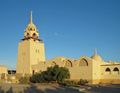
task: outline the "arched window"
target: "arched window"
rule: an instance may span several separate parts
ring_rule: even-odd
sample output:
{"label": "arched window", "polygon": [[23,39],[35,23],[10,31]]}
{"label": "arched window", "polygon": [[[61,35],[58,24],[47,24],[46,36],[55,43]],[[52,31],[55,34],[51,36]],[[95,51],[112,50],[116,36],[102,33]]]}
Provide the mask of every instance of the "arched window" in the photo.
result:
{"label": "arched window", "polygon": [[116,66],[113,70],[114,72],[119,74],[119,70]]}
{"label": "arched window", "polygon": [[106,71],[107,72],[111,72],[110,68],[106,68],[105,72]]}
{"label": "arched window", "polygon": [[37,33],[33,33],[33,38],[38,38],[36,34]]}
{"label": "arched window", "polygon": [[29,29],[32,31],[32,28]]}
{"label": "arched window", "polygon": [[72,67],[72,62],[70,60],[66,60],[68,61],[65,61],[65,67]]}
{"label": "arched window", "polygon": [[83,59],[80,60],[79,65],[80,66],[88,66],[88,64],[87,60],[83,58]]}
{"label": "arched window", "polygon": [[107,73],[105,74],[111,74],[111,72],[110,68],[106,68],[105,72]]}
{"label": "arched window", "polygon": [[29,33],[27,33],[27,37],[29,37]]}
{"label": "arched window", "polygon": [[119,69],[116,67],[112,70],[114,71],[118,71],[119,73]]}
{"label": "arched window", "polygon": [[36,36],[35,32],[34,34],[33,32],[33,36]]}

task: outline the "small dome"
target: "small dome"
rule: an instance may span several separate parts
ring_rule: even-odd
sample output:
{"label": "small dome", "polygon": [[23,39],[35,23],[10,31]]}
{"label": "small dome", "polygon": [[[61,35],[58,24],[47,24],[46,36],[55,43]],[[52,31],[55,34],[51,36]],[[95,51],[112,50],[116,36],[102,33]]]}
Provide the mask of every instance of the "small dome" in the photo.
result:
{"label": "small dome", "polygon": [[97,61],[102,61],[102,59],[100,55],[98,55],[96,49],[94,53],[94,54],[91,58]]}
{"label": "small dome", "polygon": [[28,25],[26,29],[26,31],[37,31],[37,30],[36,26],[32,23],[28,24]]}
{"label": "small dome", "polygon": [[91,58],[97,61],[102,61],[102,58],[98,55],[93,55]]}

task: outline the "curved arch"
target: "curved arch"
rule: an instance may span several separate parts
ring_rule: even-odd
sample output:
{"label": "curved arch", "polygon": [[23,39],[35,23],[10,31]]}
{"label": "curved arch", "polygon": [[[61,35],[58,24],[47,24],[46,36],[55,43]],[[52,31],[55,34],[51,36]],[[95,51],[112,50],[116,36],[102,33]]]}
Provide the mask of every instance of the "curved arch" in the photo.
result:
{"label": "curved arch", "polygon": [[31,34],[27,33],[27,37],[28,36]]}
{"label": "curved arch", "polygon": [[88,66],[88,61],[84,58],[79,61],[79,66]]}
{"label": "curved arch", "polygon": [[106,71],[107,72],[111,72],[110,68],[106,68],[105,72]]}
{"label": "curved arch", "polygon": [[33,33],[32,37],[34,38],[38,38],[37,34],[35,33]]}
{"label": "curved arch", "polygon": [[32,31],[32,28],[30,28],[30,31]]}
{"label": "curved arch", "polygon": [[37,36],[36,35],[36,33],[33,33],[33,37]]}
{"label": "curved arch", "polygon": [[65,67],[72,67],[72,62],[70,60],[66,60],[68,61],[65,61]]}
{"label": "curved arch", "polygon": [[119,69],[116,67],[112,70],[114,71],[118,71],[119,73]]}

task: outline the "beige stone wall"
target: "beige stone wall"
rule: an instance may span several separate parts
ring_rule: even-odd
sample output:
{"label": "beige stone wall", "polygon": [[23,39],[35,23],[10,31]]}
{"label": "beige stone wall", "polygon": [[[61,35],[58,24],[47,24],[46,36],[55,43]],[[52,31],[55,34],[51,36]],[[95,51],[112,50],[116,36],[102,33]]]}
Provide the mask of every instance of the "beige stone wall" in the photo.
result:
{"label": "beige stone wall", "polygon": [[26,74],[26,73],[30,74],[30,41],[28,40],[24,40],[26,41],[22,41],[19,43],[18,50],[18,57],[17,68],[16,69],[17,73]]}
{"label": "beige stone wall", "polygon": [[92,60],[92,83],[94,84],[98,84],[100,81],[100,72],[101,74],[100,69],[100,63],[98,61]]}
{"label": "beige stone wall", "polygon": [[6,66],[0,66],[0,74],[4,73],[7,74],[8,73],[7,69],[8,70]]}
{"label": "beige stone wall", "polygon": [[28,74],[32,74],[32,68],[31,70],[32,65],[36,65],[37,64],[41,61],[45,61],[45,56],[44,43],[37,41],[35,41],[32,39],[28,40],[26,40],[19,43],[18,54],[18,58],[17,69],[17,73]]}
{"label": "beige stone wall", "polygon": [[[101,67],[101,78],[100,83],[120,83],[120,64],[107,64],[99,66]],[[114,71],[115,68],[118,68],[119,71]],[[110,71],[106,69],[108,69],[109,67]]]}
{"label": "beige stone wall", "polygon": [[[65,67],[69,69],[70,73],[70,79],[73,80],[77,80],[77,81],[81,79],[85,79],[89,81],[89,82],[93,84],[106,83],[120,83],[119,80],[120,82],[120,72],[113,71],[113,70],[116,66],[119,70],[120,68],[120,63],[119,65],[113,64],[112,66],[110,65],[107,66],[105,65],[109,63],[107,63],[102,60],[95,60],[91,58],[85,56],[81,57],[81,58],[77,60],[73,60],[63,57],[59,57],[49,60],[48,60],[45,62],[40,62],[39,64],[35,65],[34,65],[32,69],[36,71],[34,72],[42,71],[46,70],[48,66],[49,67],[56,65],[59,65],[61,67]],[[108,66],[111,70],[110,74],[109,72],[105,72],[106,68],[108,68]]]}
{"label": "beige stone wall", "polygon": [[[41,62],[37,65],[33,65],[32,68],[35,72],[43,71],[47,69],[47,67],[50,67],[55,65],[59,65],[61,67],[65,67],[69,69],[70,73],[70,79],[79,81],[81,79],[87,79],[88,81],[92,81],[92,65],[90,59],[87,57],[82,57],[78,60],[74,61],[70,59],[62,57],[59,57],[52,59],[45,62]],[[88,63],[87,64],[85,63],[84,62],[84,58]],[[82,62],[83,60],[83,64]]]}
{"label": "beige stone wall", "polygon": [[0,79],[6,79],[7,78],[6,75],[8,74],[8,70],[6,66],[0,65]]}
{"label": "beige stone wall", "polygon": [[[93,80],[92,79],[92,68],[91,59],[87,57],[83,57],[85,56],[82,57],[78,60],[74,62],[72,63],[74,63],[73,67],[69,67],[68,69],[69,69],[71,75],[70,79],[76,80],[85,79],[89,81]],[[87,63],[86,64],[86,62],[87,62]]]}

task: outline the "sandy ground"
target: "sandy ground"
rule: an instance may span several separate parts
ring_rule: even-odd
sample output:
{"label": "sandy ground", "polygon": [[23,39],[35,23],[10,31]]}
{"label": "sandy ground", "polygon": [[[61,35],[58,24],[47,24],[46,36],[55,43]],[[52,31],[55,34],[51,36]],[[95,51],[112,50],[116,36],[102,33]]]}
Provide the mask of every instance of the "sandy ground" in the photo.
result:
{"label": "sandy ground", "polygon": [[66,87],[60,86],[56,84],[34,84],[30,85],[14,84],[0,84],[0,93],[120,93],[120,85],[105,85],[97,86],[99,85],[93,86],[86,86],[76,87],[78,88],[74,87]]}

